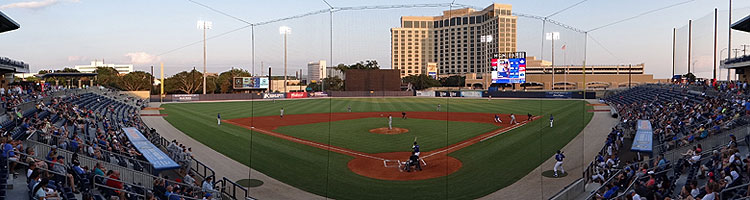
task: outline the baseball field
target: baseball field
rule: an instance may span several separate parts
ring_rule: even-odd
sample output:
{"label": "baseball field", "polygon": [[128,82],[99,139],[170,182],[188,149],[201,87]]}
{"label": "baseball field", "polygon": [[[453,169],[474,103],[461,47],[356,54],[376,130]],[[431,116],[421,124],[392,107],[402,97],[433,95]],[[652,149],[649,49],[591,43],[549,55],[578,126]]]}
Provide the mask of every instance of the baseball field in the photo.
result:
{"label": "baseball field", "polygon": [[[468,199],[479,198],[509,185],[529,173],[580,133],[593,116],[585,102],[580,100],[493,99],[405,98],[327,98],[291,100],[188,103],[162,104],[162,114],[167,114],[166,120],[182,132],[229,157],[278,180],[312,193],[336,199]],[[414,140],[421,146],[422,171],[405,172],[400,170],[397,164],[408,159]],[[392,115],[392,127],[401,132],[388,132],[388,115]],[[555,116],[555,128],[549,127],[549,115]],[[217,113],[222,116],[222,125],[217,125]],[[511,114],[515,115],[517,123],[511,124]],[[494,122],[495,115],[499,116],[503,123]],[[407,119],[402,119],[402,112],[406,113]],[[284,117],[279,116],[283,107]]]}

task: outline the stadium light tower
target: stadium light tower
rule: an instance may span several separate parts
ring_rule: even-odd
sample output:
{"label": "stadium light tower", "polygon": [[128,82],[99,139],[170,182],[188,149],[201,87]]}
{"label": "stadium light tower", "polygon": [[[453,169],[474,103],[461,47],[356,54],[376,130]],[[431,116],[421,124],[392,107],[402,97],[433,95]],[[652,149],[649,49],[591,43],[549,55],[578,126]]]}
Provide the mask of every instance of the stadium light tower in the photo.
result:
{"label": "stadium light tower", "polygon": [[212,22],[203,20],[199,20],[197,23],[197,28],[203,30],[203,94],[206,94],[206,80],[207,76],[206,59],[206,32],[207,30],[212,28]]}
{"label": "stadium light tower", "polygon": [[551,40],[552,50],[551,64],[552,66],[552,84],[551,89],[554,90],[555,78],[555,73],[554,50],[555,48],[554,41],[560,39],[560,35],[559,32],[547,32],[549,33],[545,33],[545,39],[547,40]]}
{"label": "stadium light tower", "polygon": [[291,34],[291,28],[286,26],[281,26],[279,29],[279,33],[283,35],[284,41],[284,91],[287,92],[288,92],[287,87],[287,35]]}

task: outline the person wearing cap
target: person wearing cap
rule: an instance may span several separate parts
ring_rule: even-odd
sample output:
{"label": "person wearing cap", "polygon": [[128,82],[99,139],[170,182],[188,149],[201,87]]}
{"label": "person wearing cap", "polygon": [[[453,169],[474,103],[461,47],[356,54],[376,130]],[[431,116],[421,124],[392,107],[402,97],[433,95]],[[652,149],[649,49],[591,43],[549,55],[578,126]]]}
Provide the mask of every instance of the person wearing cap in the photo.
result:
{"label": "person wearing cap", "polygon": [[208,200],[212,199],[212,194],[210,193],[206,193],[203,198],[203,200]]}
{"label": "person wearing cap", "polygon": [[560,170],[562,174],[565,174],[565,172],[562,165],[563,165],[563,161],[565,157],[562,151],[558,150],[556,155],[555,156],[556,162],[553,169],[554,173],[554,177],[558,177],[558,169]]}
{"label": "person wearing cap", "polygon": [[654,186],[655,186],[656,182],[655,177],[655,172],[653,171],[648,171],[647,173],[649,177],[649,178],[645,185],[646,187],[651,188]]}

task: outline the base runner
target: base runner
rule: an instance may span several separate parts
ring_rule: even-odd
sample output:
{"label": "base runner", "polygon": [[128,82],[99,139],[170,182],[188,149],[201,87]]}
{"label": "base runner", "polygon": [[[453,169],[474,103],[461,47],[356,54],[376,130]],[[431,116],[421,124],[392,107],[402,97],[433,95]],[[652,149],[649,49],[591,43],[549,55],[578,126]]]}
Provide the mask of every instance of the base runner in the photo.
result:
{"label": "base runner", "polygon": [[510,124],[518,124],[518,121],[517,123],[516,118],[514,114],[512,112],[510,116],[511,118]]}

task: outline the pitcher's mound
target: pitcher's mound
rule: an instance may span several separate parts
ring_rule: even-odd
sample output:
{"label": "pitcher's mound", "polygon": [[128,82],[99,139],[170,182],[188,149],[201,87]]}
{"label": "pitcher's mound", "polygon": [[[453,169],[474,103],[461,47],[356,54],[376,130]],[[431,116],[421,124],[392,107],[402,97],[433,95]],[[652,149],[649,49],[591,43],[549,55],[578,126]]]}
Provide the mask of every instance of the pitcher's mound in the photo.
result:
{"label": "pitcher's mound", "polygon": [[389,130],[387,127],[383,127],[381,128],[377,128],[369,130],[369,132],[377,134],[385,134],[389,135],[400,134],[405,133],[409,131],[408,129],[400,128],[393,127],[393,128]]}

